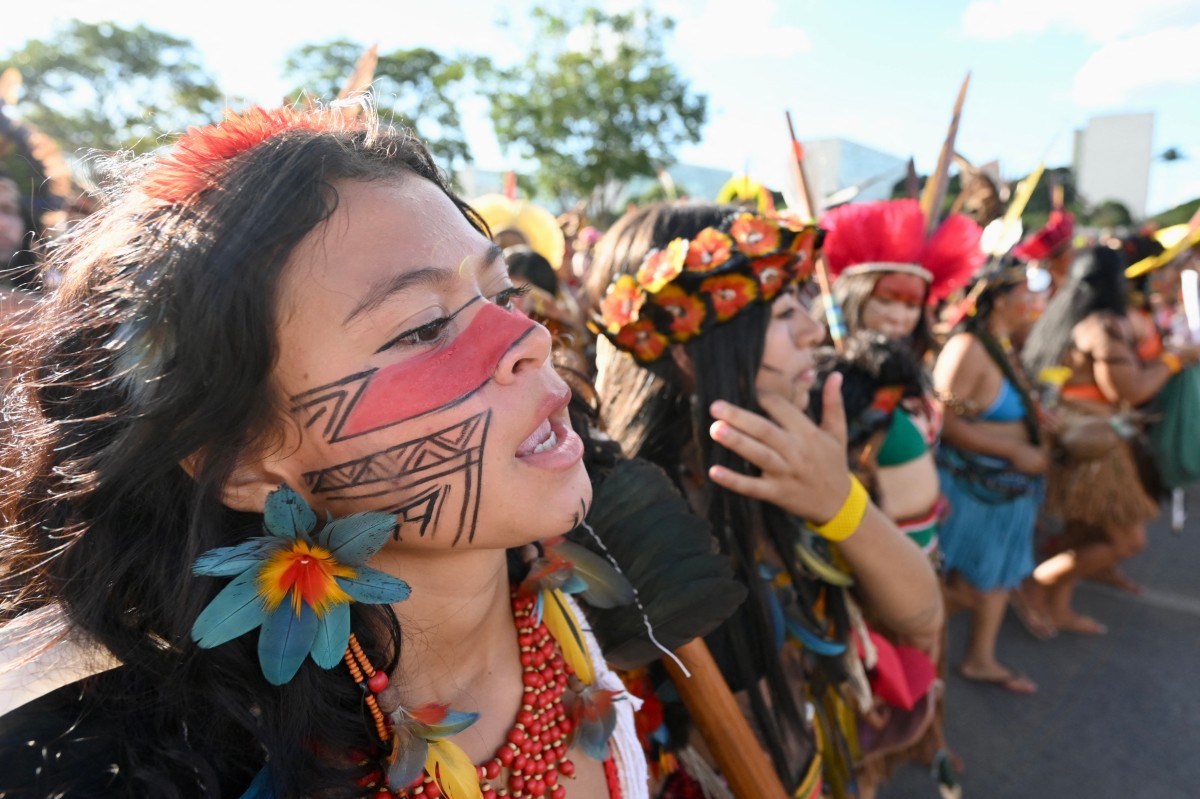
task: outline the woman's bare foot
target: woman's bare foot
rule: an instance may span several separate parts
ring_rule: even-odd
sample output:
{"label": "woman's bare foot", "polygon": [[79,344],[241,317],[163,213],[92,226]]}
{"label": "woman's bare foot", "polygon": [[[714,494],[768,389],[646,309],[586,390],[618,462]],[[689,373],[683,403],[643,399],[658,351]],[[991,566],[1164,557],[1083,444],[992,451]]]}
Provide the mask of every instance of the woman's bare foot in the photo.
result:
{"label": "woman's bare foot", "polygon": [[997,663],[992,666],[978,669],[963,662],[958,668],[958,673],[965,679],[975,682],[997,686],[1013,693],[1024,695],[1031,695],[1037,692],[1037,685],[1028,677],[1005,667]]}
{"label": "woman's bare foot", "polygon": [[1039,640],[1048,640],[1056,636],[1058,631],[1043,604],[1035,599],[1035,592],[1025,583],[1012,590],[1010,597],[1010,605],[1018,619],[1029,634]]}
{"label": "woman's bare foot", "polygon": [[1058,630],[1085,635],[1097,636],[1107,634],[1107,628],[1104,624],[1089,616],[1072,612],[1052,618],[1053,623]]}
{"label": "woman's bare foot", "polygon": [[1092,579],[1096,582],[1106,584],[1123,591],[1139,595],[1142,591],[1142,586],[1129,578],[1114,567],[1113,567],[1096,574]]}

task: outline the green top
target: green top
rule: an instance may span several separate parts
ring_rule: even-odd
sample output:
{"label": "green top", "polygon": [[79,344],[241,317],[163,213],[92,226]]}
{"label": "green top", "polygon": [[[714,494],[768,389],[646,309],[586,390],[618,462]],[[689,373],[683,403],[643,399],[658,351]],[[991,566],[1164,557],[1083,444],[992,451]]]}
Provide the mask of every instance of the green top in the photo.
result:
{"label": "green top", "polygon": [[900,409],[896,409],[890,429],[879,450],[876,461],[880,467],[897,466],[914,461],[929,451],[925,438],[907,413]]}

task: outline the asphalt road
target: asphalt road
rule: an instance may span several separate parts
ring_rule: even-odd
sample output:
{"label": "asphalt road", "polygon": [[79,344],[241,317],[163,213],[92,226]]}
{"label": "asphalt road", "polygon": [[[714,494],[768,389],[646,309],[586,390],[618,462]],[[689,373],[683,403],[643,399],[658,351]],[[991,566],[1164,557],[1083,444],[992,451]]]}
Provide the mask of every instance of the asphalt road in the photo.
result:
{"label": "asphalt road", "polygon": [[[952,673],[948,686],[946,727],[949,744],[964,760],[963,799],[1196,799],[1200,792],[1200,490],[1188,497],[1191,517],[1181,535],[1171,534],[1165,516],[1150,525],[1148,549],[1123,567],[1125,573],[1145,587],[1140,596],[1085,582],[1078,591],[1077,608],[1107,624],[1108,635],[1096,638],[1064,634],[1046,643],[1034,640],[1009,612],[997,648],[1002,661],[1032,677],[1040,686],[1037,695],[1021,697],[995,687],[970,683]],[[880,794],[881,799],[936,798],[939,792],[924,768],[903,767]],[[950,663],[958,663],[966,640],[966,615],[957,613],[950,625]]]}

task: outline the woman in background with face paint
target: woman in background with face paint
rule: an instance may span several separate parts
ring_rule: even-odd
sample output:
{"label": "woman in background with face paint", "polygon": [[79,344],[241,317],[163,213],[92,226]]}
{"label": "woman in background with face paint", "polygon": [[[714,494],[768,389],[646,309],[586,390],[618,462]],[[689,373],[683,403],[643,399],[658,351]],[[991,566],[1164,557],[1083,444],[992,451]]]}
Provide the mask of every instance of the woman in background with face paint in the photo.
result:
{"label": "woman in background with face paint", "polygon": [[[925,217],[916,199],[846,204],[826,212],[820,223],[829,231],[823,251],[833,278],[833,297],[840,305],[850,337],[870,330],[904,346],[927,379],[936,344],[930,327],[930,307],[963,286],[984,260],[979,244],[982,229],[971,219],[959,213],[949,216],[927,237]],[[937,526],[946,509],[933,455],[941,429],[941,409],[930,389],[922,397],[908,398],[897,407],[886,434],[872,453],[880,504],[903,531],[936,563],[940,563]],[[914,759],[928,762],[946,749],[941,723],[945,705],[939,697],[937,718],[925,736],[908,748],[870,761],[863,776],[877,780],[886,777],[900,763]],[[928,653],[945,671],[945,629],[936,648]]]}
{"label": "woman in background with face paint", "polygon": [[[841,707],[831,688],[847,679],[848,606],[841,585],[813,579],[796,554],[801,537],[835,541],[866,604],[906,635],[930,639],[940,625],[941,611],[935,578],[927,560],[872,504],[848,472],[838,378],[828,381],[821,424],[804,415],[815,374],[812,349],[823,333],[810,316],[806,286],[817,231],[723,205],[661,204],[629,212],[598,243],[586,292],[604,336],[598,341],[597,386],[608,431],[627,454],[656,462],[675,480],[695,511],[706,516],[750,596],[738,614],[708,639],[732,687],[743,692],[744,706],[785,787],[800,797],[820,794],[822,756],[815,748],[810,712],[826,737],[824,780],[835,796],[850,792],[850,770],[834,744]],[[686,740],[655,738],[686,767],[667,778],[669,795],[685,795],[690,778],[702,779],[705,768]],[[815,704],[807,704],[804,688],[812,680]],[[808,533],[796,518],[809,521]]]}
{"label": "woman in background with face paint", "polygon": [[15,424],[3,472],[3,664],[0,668],[0,795],[282,796],[492,796],[644,797],[646,767],[632,734],[631,701],[612,701],[619,686],[561,592],[542,582],[515,589],[509,554],[574,528],[587,512],[592,491],[566,411],[570,392],[551,366],[549,333],[512,308],[517,291],[478,217],[449,190],[423,145],[410,135],[330,111],[252,110],[185,135],[168,154],[130,170],[103,211],[79,226],[55,257],[64,282],[21,339],[22,374],[8,411]]}

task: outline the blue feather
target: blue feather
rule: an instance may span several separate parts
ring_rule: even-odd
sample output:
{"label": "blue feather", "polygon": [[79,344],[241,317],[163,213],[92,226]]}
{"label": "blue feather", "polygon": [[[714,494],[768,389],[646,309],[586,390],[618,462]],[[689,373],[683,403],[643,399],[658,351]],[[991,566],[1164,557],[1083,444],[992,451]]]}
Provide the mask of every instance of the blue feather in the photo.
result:
{"label": "blue feather", "polygon": [[846,651],[846,644],[827,640],[815,634],[799,623],[789,619],[787,623],[788,631],[799,640],[805,648],[816,654],[826,656],[838,656]]}
{"label": "blue feather", "polygon": [[396,517],[392,514],[380,512],[365,512],[337,519],[327,524],[318,536],[320,540],[339,562],[352,566],[362,565],[387,542],[396,526]]}
{"label": "blue feather", "polygon": [[201,647],[210,648],[234,639],[262,624],[266,617],[266,611],[256,582],[257,570],[248,570],[241,574],[220,592],[199,615],[192,628],[192,637]]}
{"label": "blue feather", "polygon": [[239,799],[274,799],[274,793],[271,787],[271,781],[268,767],[264,766],[256,775],[246,790]]}
{"label": "blue feather", "polygon": [[312,647],[312,658],[321,668],[332,669],[341,661],[346,650],[351,629],[351,617],[349,603],[338,603],[330,607],[323,617],[319,617],[316,637]]}
{"label": "blue feather", "polygon": [[301,602],[299,616],[294,612],[289,601],[285,600],[263,623],[258,644],[259,661],[266,679],[273,685],[282,685],[291,680],[312,648],[318,629],[317,615],[307,603]]}
{"label": "blue feather", "polygon": [[442,721],[431,725],[414,723],[414,732],[421,737],[427,739],[445,739],[457,734],[468,728],[480,718],[478,713],[449,710]]}
{"label": "blue feather", "polygon": [[424,769],[428,752],[428,742],[417,736],[405,726],[397,724],[393,738],[393,748],[387,774],[388,784],[397,788],[410,786],[421,774]]}
{"label": "blue feather", "polygon": [[284,538],[294,539],[301,535],[307,536],[315,528],[317,520],[315,513],[297,493],[285,484],[268,495],[264,509],[264,525],[271,534]]}
{"label": "blue feather", "polygon": [[606,559],[586,548],[567,539],[555,545],[554,549],[558,554],[571,562],[574,572],[583,582],[586,589],[582,591],[570,590],[564,585],[563,590],[569,593],[579,593],[586,602],[594,607],[608,609],[627,606],[633,603],[635,598],[633,587],[629,580]]}
{"label": "blue feather", "polygon": [[367,566],[355,566],[356,576],[353,578],[334,577],[337,583],[353,600],[369,604],[389,604],[406,600],[411,592],[407,583],[390,575]]}
{"label": "blue feather", "polygon": [[193,572],[198,575],[218,577],[234,576],[260,563],[270,550],[283,546],[284,542],[274,537],[255,537],[236,546],[217,548],[206,552],[197,558],[193,567]]}

